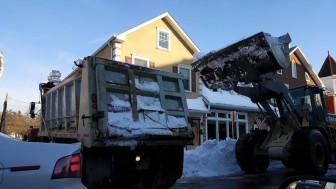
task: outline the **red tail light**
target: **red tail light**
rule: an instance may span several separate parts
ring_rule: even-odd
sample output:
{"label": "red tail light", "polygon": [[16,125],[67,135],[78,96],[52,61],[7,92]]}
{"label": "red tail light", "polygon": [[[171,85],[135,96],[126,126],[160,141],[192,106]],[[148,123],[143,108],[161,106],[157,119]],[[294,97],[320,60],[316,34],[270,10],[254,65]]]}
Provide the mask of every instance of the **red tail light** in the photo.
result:
{"label": "red tail light", "polygon": [[96,94],[92,94],[91,97],[92,104],[93,103],[97,103],[97,98]]}
{"label": "red tail light", "polygon": [[80,177],[81,175],[81,159],[80,154],[72,154],[74,155],[67,156],[62,158],[57,161],[52,174],[51,179],[67,178]]}

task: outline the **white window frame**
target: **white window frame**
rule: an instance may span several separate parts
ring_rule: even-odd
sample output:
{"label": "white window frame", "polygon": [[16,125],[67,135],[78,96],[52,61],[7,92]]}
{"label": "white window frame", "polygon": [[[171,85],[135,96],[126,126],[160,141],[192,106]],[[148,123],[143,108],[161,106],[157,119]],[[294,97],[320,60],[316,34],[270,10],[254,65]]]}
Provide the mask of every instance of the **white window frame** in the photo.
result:
{"label": "white window frame", "polygon": [[[236,123],[236,127],[237,139],[238,139],[240,135],[239,130],[239,123],[244,123],[245,125],[245,133],[248,133],[248,114],[243,112],[236,112],[235,123]],[[245,119],[238,119],[239,114],[240,115],[244,115],[245,117]]]}
{"label": "white window frame", "polygon": [[280,70],[277,70],[277,74],[282,75],[282,69],[278,69]]}
{"label": "white window frame", "polygon": [[293,78],[297,78],[297,66],[295,60],[292,60],[291,64],[292,72],[292,76]]}
{"label": "white window frame", "polygon": [[[171,33],[170,31],[159,28],[157,28],[157,48],[161,50],[171,51],[170,50],[171,46],[170,39],[171,38],[170,35],[171,37],[170,33]],[[162,32],[167,33],[168,37],[168,48],[161,47],[159,43],[160,41],[160,32]]]}
{"label": "white window frame", "polygon": [[142,56],[138,55],[132,54],[131,58],[132,56],[132,64],[135,64],[135,59],[145,60],[147,62],[147,66],[145,67],[149,67],[149,58],[147,57]]}
{"label": "white window frame", "polygon": [[[231,120],[232,119],[228,118],[228,114],[230,114],[230,112],[228,111],[214,111],[215,115],[215,117],[207,117],[206,122],[206,128],[205,126],[206,132],[206,140],[208,140],[208,121],[213,121],[215,122],[216,130],[216,140],[219,141],[219,122],[226,123],[227,127],[226,128],[226,132],[227,138],[229,135],[229,123]],[[226,114],[226,118],[218,117],[219,113],[222,114]]]}
{"label": "white window frame", "polygon": [[178,65],[178,72],[180,75],[180,68],[187,69],[189,70],[189,89],[185,89],[185,91],[190,92],[192,91],[192,77],[191,73],[192,75],[191,68],[192,67],[185,65]]}

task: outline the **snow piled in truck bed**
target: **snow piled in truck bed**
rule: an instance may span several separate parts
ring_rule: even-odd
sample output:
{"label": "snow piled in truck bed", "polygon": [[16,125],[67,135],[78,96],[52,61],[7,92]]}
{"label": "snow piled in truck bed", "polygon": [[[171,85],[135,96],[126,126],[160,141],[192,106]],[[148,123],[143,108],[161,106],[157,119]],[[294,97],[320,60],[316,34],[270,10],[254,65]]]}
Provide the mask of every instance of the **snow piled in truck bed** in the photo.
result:
{"label": "snow piled in truck bed", "polygon": [[119,111],[108,112],[108,119],[109,131],[110,135],[117,136],[131,137],[145,135],[172,135],[173,133],[170,129],[178,128],[182,128],[188,126],[184,117],[178,117],[167,115],[164,111],[161,106],[160,100],[158,98],[154,97],[137,96],[137,107],[139,118],[137,121],[133,121],[133,116],[130,102],[127,100],[123,100],[114,95],[111,95],[112,102],[114,110],[121,110]]}

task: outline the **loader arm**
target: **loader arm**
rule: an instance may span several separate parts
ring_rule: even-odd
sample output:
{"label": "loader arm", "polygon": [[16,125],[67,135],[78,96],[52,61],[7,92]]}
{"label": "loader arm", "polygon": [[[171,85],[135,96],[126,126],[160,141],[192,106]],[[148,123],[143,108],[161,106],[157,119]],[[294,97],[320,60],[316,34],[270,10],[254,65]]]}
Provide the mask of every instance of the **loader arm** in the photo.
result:
{"label": "loader arm", "polygon": [[[249,97],[253,103],[256,103],[262,107],[261,111],[266,111],[270,119],[268,125],[272,128],[275,124],[278,119],[282,119],[283,120],[288,119],[290,114],[295,114],[295,117],[297,124],[294,126],[298,127],[302,121],[303,116],[303,112],[298,106],[294,104],[291,96],[287,87],[282,83],[275,80],[268,80],[264,79],[258,83],[252,83],[253,87],[248,87],[238,86],[233,90],[239,94]],[[278,115],[268,102],[268,100],[274,99],[276,107],[279,111]]]}

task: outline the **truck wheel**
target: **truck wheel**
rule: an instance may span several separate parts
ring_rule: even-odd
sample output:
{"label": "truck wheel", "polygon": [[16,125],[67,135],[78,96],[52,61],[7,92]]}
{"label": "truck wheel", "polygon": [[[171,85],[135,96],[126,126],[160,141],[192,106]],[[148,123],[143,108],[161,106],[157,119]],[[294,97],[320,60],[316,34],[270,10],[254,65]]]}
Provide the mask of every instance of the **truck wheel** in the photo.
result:
{"label": "truck wheel", "polygon": [[240,136],[237,142],[236,146],[235,151],[237,162],[241,169],[247,173],[256,173],[265,172],[267,169],[270,161],[268,157],[266,156],[256,156],[255,152],[260,146],[265,139],[267,137],[258,133],[247,133],[247,134]]}
{"label": "truck wheel", "polygon": [[168,189],[176,183],[177,178],[173,176],[167,176],[165,172],[166,172],[165,168],[162,167],[161,166],[156,174],[152,175],[149,177],[144,178],[144,179],[142,182],[143,188],[148,189]]}
{"label": "truck wheel", "polygon": [[143,177],[142,182],[143,187],[147,189],[167,189],[171,187],[175,184],[176,180],[180,178],[182,174],[183,167],[184,153],[184,149],[182,145],[181,147],[177,147],[169,148],[165,150],[158,156],[155,159],[150,166],[151,167],[148,173]]}
{"label": "truck wheel", "polygon": [[287,168],[293,168],[294,167],[293,162],[288,159],[289,160],[285,159],[282,159],[281,161],[283,165]]}
{"label": "truck wheel", "polygon": [[326,174],[328,170],[329,162],[329,154],[326,140],[325,140],[323,135],[318,130],[300,129],[293,137],[294,150],[293,152],[296,168],[298,172],[317,175],[321,176]]}

